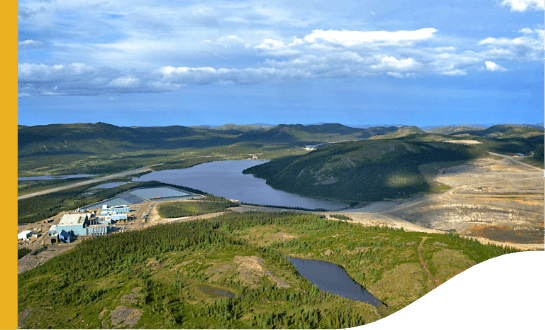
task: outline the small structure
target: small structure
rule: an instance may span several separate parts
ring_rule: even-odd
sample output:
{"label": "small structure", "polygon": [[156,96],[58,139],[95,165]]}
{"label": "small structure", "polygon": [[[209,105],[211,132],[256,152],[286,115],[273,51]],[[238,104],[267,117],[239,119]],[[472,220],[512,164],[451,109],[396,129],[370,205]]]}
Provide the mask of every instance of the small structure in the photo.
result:
{"label": "small structure", "polygon": [[56,227],[58,226],[54,225],[50,225],[52,226],[50,227],[48,232],[49,236],[55,235],[56,233]]}
{"label": "small structure", "polygon": [[18,234],[18,240],[21,239],[25,241],[28,240],[29,236],[30,238],[32,234],[32,231],[30,230],[25,230]]}
{"label": "small structure", "polygon": [[65,230],[61,230],[61,231],[58,235],[58,241],[61,242],[61,241],[66,243],[70,243],[71,241],[71,235],[67,232]]}
{"label": "small structure", "polygon": [[58,243],[59,241],[59,234],[55,233],[51,235],[50,236],[50,242],[51,244]]}
{"label": "small structure", "polygon": [[102,207],[101,214],[99,215],[103,216],[110,215],[115,213],[119,214],[126,213],[130,212],[130,208],[126,205],[120,205],[109,207],[107,205],[103,205]]}
{"label": "small structure", "polygon": [[87,232],[87,236],[100,236],[105,235],[111,232],[112,227],[105,225],[92,225],[86,228]]}

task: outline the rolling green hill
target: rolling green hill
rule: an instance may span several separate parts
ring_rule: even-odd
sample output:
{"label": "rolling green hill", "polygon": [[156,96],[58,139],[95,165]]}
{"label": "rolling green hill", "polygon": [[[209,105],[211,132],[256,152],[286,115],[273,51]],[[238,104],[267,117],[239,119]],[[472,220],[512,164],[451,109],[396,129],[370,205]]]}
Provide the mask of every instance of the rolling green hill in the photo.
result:
{"label": "rolling green hill", "polygon": [[426,142],[414,141],[408,138],[399,138],[394,140],[367,140],[330,144],[304,155],[280,158],[245,170],[243,173],[250,174],[266,179],[268,184],[275,188],[306,196],[355,202],[381,200],[385,198],[396,198],[429,191],[430,187],[418,169],[418,165],[432,162],[464,160],[480,156],[485,152],[472,147],[435,142]]}
{"label": "rolling green hill", "polygon": [[271,159],[290,154],[305,152],[294,148],[310,144],[315,144],[345,140],[355,140],[395,131],[399,128],[384,128],[356,129],[337,124],[311,125],[279,125],[271,128],[255,130],[249,125],[225,125],[217,129],[178,126],[156,127],[123,127],[102,123],[60,124],[18,127],[19,176],[28,176],[52,174],[92,173],[90,174],[109,173],[164,162],[169,169],[178,164],[191,166],[200,162],[225,159],[248,159],[253,153]]}
{"label": "rolling green hill", "polygon": [[447,135],[451,134],[455,134],[459,132],[466,132],[464,133],[485,130],[485,128],[477,126],[469,126],[465,125],[455,126],[448,125],[450,126],[443,126],[430,129],[424,129],[425,132],[430,133],[444,134]]}
{"label": "rolling green hill", "polygon": [[[493,245],[486,245],[454,235],[407,232],[386,227],[365,227],[345,222],[327,220],[317,215],[288,213],[252,213],[231,213],[213,219],[156,226],[145,229],[85,240],[69,251],[18,276],[18,294],[19,328],[114,328],[189,329],[202,328],[221,329],[230,328],[241,329],[274,328],[278,329],[345,328],[370,323],[404,308],[456,274],[482,261],[517,250]],[[350,277],[387,305],[374,306],[321,291],[300,275],[285,257],[286,255],[331,262],[342,266]],[[429,276],[420,264],[419,254],[429,267]]]}
{"label": "rolling green hill", "polygon": [[538,128],[513,125],[495,125],[483,130],[475,130],[473,129],[464,131],[460,131],[454,134],[468,134],[476,136],[491,138],[496,139],[521,138],[528,138],[536,136],[543,136],[544,131]]}

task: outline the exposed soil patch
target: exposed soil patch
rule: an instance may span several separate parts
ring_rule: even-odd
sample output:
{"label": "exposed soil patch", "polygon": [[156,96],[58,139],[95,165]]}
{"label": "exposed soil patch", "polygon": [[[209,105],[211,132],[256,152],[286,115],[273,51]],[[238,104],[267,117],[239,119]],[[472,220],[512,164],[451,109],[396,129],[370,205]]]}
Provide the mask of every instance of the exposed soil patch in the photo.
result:
{"label": "exposed soil patch", "polygon": [[328,256],[332,254],[333,252],[332,250],[328,249],[321,255],[323,255]]}
{"label": "exposed soil patch", "polygon": [[273,236],[283,239],[290,239],[295,238],[298,236],[296,235],[289,234],[283,233],[278,233]]}
{"label": "exposed soil patch", "polygon": [[132,304],[137,302],[140,297],[141,296],[137,293],[140,289],[140,287],[135,287],[131,292],[131,293],[122,297],[121,297],[120,301],[121,303],[125,303],[127,302]]}
{"label": "exposed soil patch", "polygon": [[99,313],[98,318],[101,319],[103,318],[105,313],[107,313],[108,310],[105,306],[102,311]]}
{"label": "exposed soil patch", "polygon": [[234,260],[239,266],[238,268],[239,276],[238,276],[240,280],[246,283],[253,283],[257,281],[266,274],[266,270],[262,267],[264,260],[256,256],[243,257],[239,256],[235,256]]}
{"label": "exposed soil patch", "polygon": [[270,280],[276,283],[278,287],[283,288],[289,288],[290,286],[288,283],[278,278],[272,273],[263,266],[264,260],[256,256],[244,257],[239,256],[235,256],[234,262],[240,264],[237,270],[239,274],[238,278],[242,281],[246,283],[252,284],[258,281],[264,276],[268,276]]}
{"label": "exposed soil patch", "polygon": [[18,328],[24,328],[25,320],[32,314],[33,310],[31,307],[27,307],[23,312],[19,313],[18,318]]}
{"label": "exposed soil patch", "polygon": [[110,316],[112,324],[116,328],[127,326],[131,328],[136,325],[140,318],[142,314],[141,310],[135,308],[131,308],[124,306],[118,306],[115,310],[111,312]]}
{"label": "exposed soil patch", "polygon": [[211,281],[216,281],[220,279],[222,273],[226,271],[230,270],[234,268],[234,266],[230,264],[224,264],[214,268],[213,267],[209,267],[207,271],[207,274],[213,274],[210,278]]}

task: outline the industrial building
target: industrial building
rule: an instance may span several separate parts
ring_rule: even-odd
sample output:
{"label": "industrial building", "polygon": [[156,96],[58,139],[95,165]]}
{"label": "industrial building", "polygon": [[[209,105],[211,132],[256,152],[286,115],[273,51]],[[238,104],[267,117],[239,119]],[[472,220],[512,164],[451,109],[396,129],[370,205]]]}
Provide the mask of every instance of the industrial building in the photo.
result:
{"label": "industrial building", "polygon": [[111,224],[118,221],[126,221],[129,219],[128,218],[127,214],[112,214],[110,215],[109,215],[98,217],[98,223],[103,224]]}
{"label": "industrial building", "polygon": [[26,241],[30,236],[31,238],[32,232],[31,230],[25,230],[18,234],[18,240],[20,240],[21,239]]}
{"label": "industrial building", "polygon": [[[49,236],[55,236],[51,240],[56,239],[67,242],[67,237],[71,235],[82,236],[95,236],[108,234],[113,231],[113,228],[104,223],[102,223],[100,219],[95,217],[90,213],[83,214],[65,214],[57,225],[52,225],[49,231]],[[58,238],[56,237],[58,232]]]}
{"label": "industrial building", "polygon": [[56,226],[56,232],[60,232],[63,230],[74,235],[80,236],[86,235],[86,229],[90,224],[90,213],[86,213],[84,214],[64,214],[60,221]]}
{"label": "industrial building", "polygon": [[120,205],[108,207],[107,205],[103,205],[102,207],[101,214],[99,215],[104,216],[115,214],[127,213],[130,212],[130,208],[126,205]]}

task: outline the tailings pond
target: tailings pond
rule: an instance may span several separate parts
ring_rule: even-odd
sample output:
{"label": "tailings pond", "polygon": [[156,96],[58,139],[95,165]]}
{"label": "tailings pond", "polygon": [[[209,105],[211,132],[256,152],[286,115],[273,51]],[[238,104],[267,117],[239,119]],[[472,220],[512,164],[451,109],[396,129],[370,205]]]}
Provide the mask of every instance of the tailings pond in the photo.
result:
{"label": "tailings pond", "polygon": [[132,180],[137,181],[156,181],[189,187],[229,199],[238,200],[245,203],[314,209],[336,210],[348,207],[348,204],[303,197],[298,195],[274,189],[266,184],[266,180],[257,178],[250,174],[242,174],[243,169],[265,163],[267,161],[251,160],[241,160],[239,161],[223,161],[206,163],[183,169],[156,171]]}
{"label": "tailings pond", "polygon": [[365,302],[375,306],[381,305],[383,303],[376,298],[359,284],[352,279],[341,266],[328,262],[319,260],[303,259],[288,257],[287,259],[292,263],[299,273],[299,274],[318,287],[319,290],[331,293],[353,300]]}

